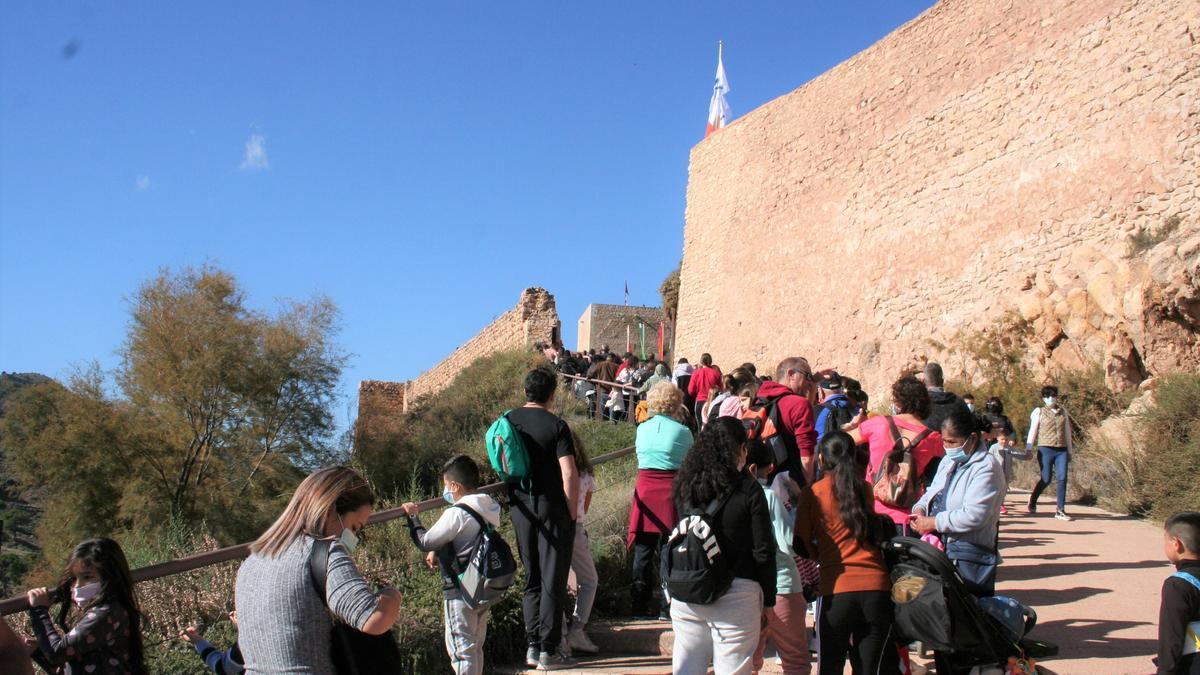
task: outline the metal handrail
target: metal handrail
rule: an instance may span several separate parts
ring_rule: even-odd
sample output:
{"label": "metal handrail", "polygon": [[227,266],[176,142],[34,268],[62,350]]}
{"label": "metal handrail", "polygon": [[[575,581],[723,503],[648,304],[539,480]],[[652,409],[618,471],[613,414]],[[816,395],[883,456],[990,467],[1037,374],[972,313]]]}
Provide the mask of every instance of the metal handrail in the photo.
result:
{"label": "metal handrail", "polygon": [[636,386],[625,384],[595,379],[589,378],[585,376],[574,375],[560,372],[559,375],[579,381],[583,381],[611,388],[617,388],[626,390],[632,392],[637,392],[640,388]]}
{"label": "metal handrail", "polygon": [[[174,575],[238,559],[247,557],[252,542],[249,542],[145,566],[131,571],[132,580],[136,583]],[[0,600],[0,616],[12,614],[29,608],[26,597],[22,595]],[[402,508],[398,507],[374,513],[369,517],[368,524],[373,524],[390,521],[405,516]],[[598,465],[630,455],[635,451],[634,445],[593,458],[592,465]],[[424,512],[447,505],[442,497],[423,500],[417,504],[419,512]],[[506,483],[493,483],[478,489],[483,493],[494,493],[505,487]]]}

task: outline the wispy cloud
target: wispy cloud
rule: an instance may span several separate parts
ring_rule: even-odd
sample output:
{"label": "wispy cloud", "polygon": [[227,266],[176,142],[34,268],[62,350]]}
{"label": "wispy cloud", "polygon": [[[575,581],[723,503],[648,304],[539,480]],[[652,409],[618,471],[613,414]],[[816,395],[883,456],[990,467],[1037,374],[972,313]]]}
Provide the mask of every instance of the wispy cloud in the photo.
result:
{"label": "wispy cloud", "polygon": [[265,145],[265,138],[262,134],[256,133],[252,133],[245,143],[244,157],[242,162],[239,167],[240,170],[265,170],[269,168],[269,162]]}
{"label": "wispy cloud", "polygon": [[151,178],[147,175],[137,175],[134,186],[137,191],[146,191],[151,185]]}

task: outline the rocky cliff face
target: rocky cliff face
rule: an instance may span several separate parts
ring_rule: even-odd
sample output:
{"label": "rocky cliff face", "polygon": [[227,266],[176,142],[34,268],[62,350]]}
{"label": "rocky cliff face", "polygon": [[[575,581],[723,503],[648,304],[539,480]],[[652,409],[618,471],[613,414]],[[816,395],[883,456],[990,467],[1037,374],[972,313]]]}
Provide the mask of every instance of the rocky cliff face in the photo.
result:
{"label": "rocky cliff face", "polygon": [[991,327],[1014,310],[1031,322],[1039,351],[1030,357],[1044,367],[1103,365],[1113,388],[1129,388],[1148,375],[1200,367],[1200,261],[1200,3],[1171,0],[1115,0],[1012,2],[945,0],[875,45],[789,94],[752,111],[694,147],[690,160],[676,355],[693,358],[706,351],[725,364],[752,360],[765,367],[797,353],[861,376],[872,392],[883,390],[901,368],[935,358],[968,375],[970,369],[947,353],[956,336]]}
{"label": "rocky cliff face", "polygon": [[1159,232],[1130,233],[1148,248],[1141,251],[1131,249],[1120,255],[1107,254],[1089,245],[1079,246],[1055,266],[1032,276],[1016,300],[1021,316],[1034,325],[1035,340],[1042,350],[1037,356],[1050,370],[1055,366],[1078,368],[1098,361],[1104,365],[1108,385],[1119,392],[1138,386],[1149,374],[1185,370],[1194,371],[1200,363],[1200,349],[1196,337],[1200,324],[1200,236],[1193,230],[1179,232],[1179,221],[1169,219]]}

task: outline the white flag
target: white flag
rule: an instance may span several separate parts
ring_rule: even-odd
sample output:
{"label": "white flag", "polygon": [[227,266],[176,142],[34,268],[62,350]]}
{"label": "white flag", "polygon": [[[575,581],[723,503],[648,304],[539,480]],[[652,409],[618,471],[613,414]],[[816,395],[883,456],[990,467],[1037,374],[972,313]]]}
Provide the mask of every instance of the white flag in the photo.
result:
{"label": "white flag", "polygon": [[731,116],[730,108],[724,96],[730,89],[723,64],[723,47],[719,52],[713,95],[711,99],[705,138],[716,130],[725,127]]}

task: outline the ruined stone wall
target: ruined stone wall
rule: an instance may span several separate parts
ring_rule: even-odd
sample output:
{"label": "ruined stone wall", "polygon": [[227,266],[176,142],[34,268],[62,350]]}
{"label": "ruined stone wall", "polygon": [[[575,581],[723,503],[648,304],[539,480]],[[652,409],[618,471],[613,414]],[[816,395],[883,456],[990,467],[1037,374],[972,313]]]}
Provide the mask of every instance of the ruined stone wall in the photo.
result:
{"label": "ruined stone wall", "polygon": [[450,384],[460,371],[480,357],[511,349],[529,347],[538,342],[557,343],[560,338],[560,323],[556,310],[554,297],[543,288],[529,288],[523,292],[516,307],[502,315],[432,368],[410,382],[407,398],[409,404],[420,397],[438,392]]}
{"label": "ruined stone wall", "polygon": [[359,387],[357,430],[359,438],[376,437],[387,432],[405,410],[420,397],[435,394],[449,385],[461,370],[479,358],[502,351],[529,347],[539,342],[558,343],[561,327],[557,314],[554,297],[543,288],[529,288],[523,292],[516,307],[502,315],[432,368],[409,382],[362,381]]}
{"label": "ruined stone wall", "polygon": [[607,304],[590,304],[579,318],[577,345],[577,351],[586,351],[590,349],[600,349],[602,345],[608,344],[613,351],[622,352],[626,349],[628,326],[634,353],[639,354],[639,321],[645,324],[645,348],[647,355],[658,352],[658,326],[664,319],[662,309],[658,307],[616,305]]}
{"label": "ruined stone wall", "polygon": [[405,408],[407,383],[370,380],[360,381],[358,396],[358,414],[355,431],[357,439],[382,437],[395,430],[400,414]]}
{"label": "ruined stone wall", "polygon": [[1131,386],[1148,373],[1197,368],[1200,319],[1200,178],[1200,2],[1173,0],[1048,0],[1012,2],[945,0],[871,47],[791,93],[754,110],[693,148],[690,160],[676,355],[694,359],[707,350],[722,364],[751,360],[767,366],[792,353],[860,375],[873,392],[885,388],[901,367],[943,354],[956,333],[986,327],[1011,310],[1032,321],[1044,364],[1104,363],[1113,387]]}

